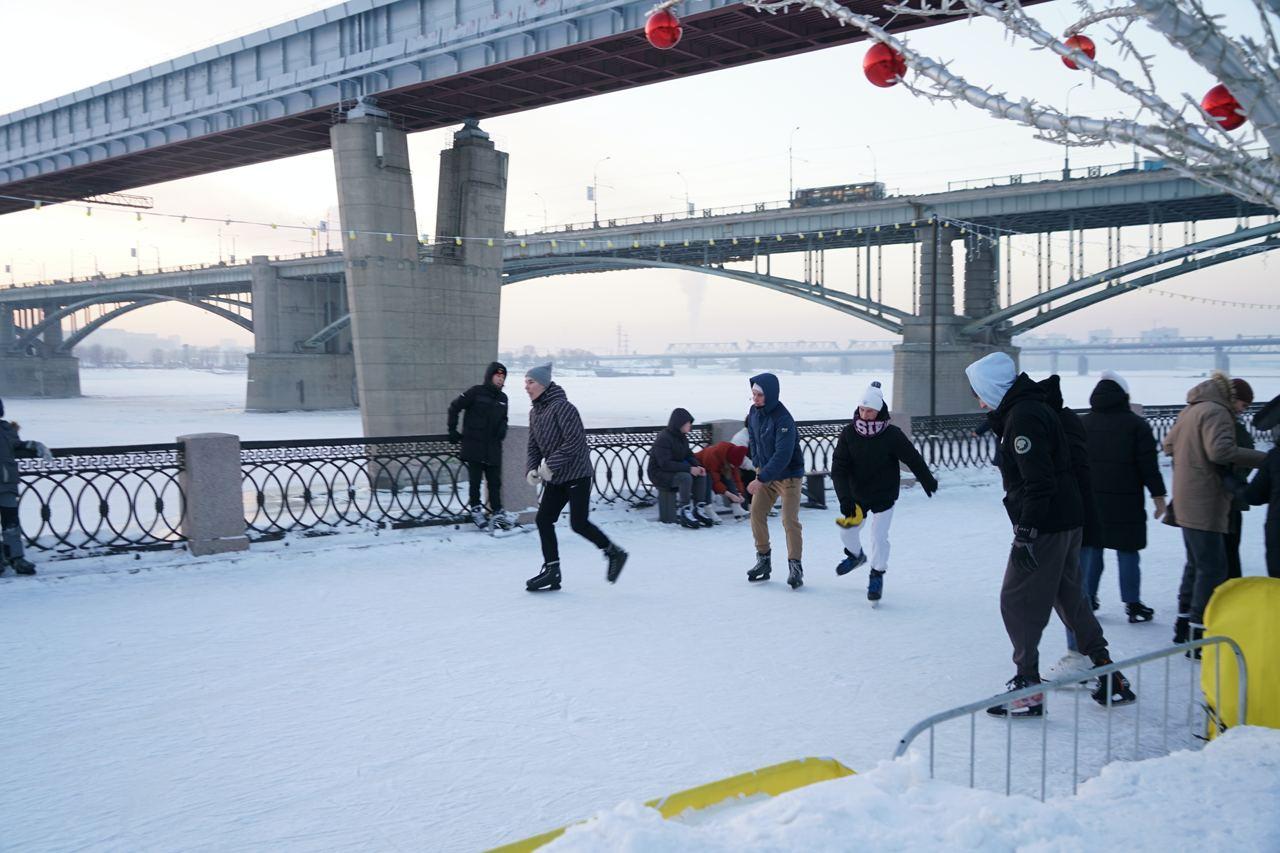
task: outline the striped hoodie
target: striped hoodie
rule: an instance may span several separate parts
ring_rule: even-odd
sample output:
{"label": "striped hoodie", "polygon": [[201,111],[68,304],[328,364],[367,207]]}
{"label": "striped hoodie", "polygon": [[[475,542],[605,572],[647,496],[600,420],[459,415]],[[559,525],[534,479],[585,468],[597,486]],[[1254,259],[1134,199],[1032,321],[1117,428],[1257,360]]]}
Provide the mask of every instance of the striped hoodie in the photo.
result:
{"label": "striped hoodie", "polygon": [[578,410],[568,400],[564,389],[553,381],[533,403],[529,417],[530,431],[527,458],[527,470],[537,469],[544,458],[553,473],[551,483],[558,484],[590,476],[593,472],[583,425]]}

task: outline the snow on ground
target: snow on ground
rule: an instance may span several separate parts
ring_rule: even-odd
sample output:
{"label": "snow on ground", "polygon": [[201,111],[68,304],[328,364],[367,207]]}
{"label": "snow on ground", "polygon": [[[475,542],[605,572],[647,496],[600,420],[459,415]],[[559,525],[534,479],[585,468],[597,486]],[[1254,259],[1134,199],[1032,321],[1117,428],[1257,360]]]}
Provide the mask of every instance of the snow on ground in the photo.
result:
{"label": "snow on ground", "polygon": [[[909,724],[930,714],[999,691],[1013,670],[997,606],[1009,534],[993,472],[940,473],[941,491],[931,500],[909,489],[894,520],[894,549],[882,608],[872,611],[865,600],[865,571],[837,579],[832,568],[841,554],[832,512],[804,511],[807,585],[794,593],[779,580],[751,586],[743,578],[754,551],[745,523],[694,532],[656,524],[653,511],[602,510],[597,521],[633,555],[617,586],[606,584],[602,559],[586,542],[562,529],[565,590],[533,597],[522,586],[539,565],[536,533],[495,540],[472,531],[441,529],[352,534],[254,546],[250,553],[203,559],[164,553],[44,563],[39,578],[0,577],[0,850],[473,850],[521,838],[612,808],[789,759],[826,754],[864,772],[888,756]],[[1117,659],[1166,645],[1182,558],[1176,531],[1155,526],[1144,558],[1144,599],[1158,611],[1155,624],[1129,625],[1118,600],[1115,565],[1108,561],[1100,617]],[[955,827],[957,845],[972,837],[1004,848],[1023,805],[997,799],[968,800],[982,809]],[[1140,841],[1163,817],[1119,828],[1070,810],[1027,825],[1038,833],[1062,825]],[[870,795],[831,806],[830,827],[858,803],[889,803],[905,785],[899,769],[873,776]],[[1081,760],[1095,774],[1106,715],[1085,698],[1081,714],[1091,739]],[[1262,514],[1246,514],[1245,572],[1262,574]],[[940,826],[958,815],[950,794],[927,786],[907,792],[930,814],[934,797]],[[1015,733],[1019,773],[1038,773],[1038,726]],[[1045,667],[1064,651],[1062,631],[1052,623],[1041,646]],[[1238,788],[1210,787],[1177,803],[1225,803]],[[781,800],[763,807],[759,821],[780,825],[796,806]],[[1056,750],[1070,722],[1069,705],[1049,716]],[[1003,745],[1003,725],[977,719],[981,738]],[[1118,743],[1133,720],[1131,708],[1113,712]],[[1178,657],[1171,670],[1189,686],[1194,665]],[[1060,759],[1051,777],[1058,791],[1071,783]],[[1259,763],[1230,752],[1243,776]],[[1157,696],[1151,672],[1143,690]],[[1003,751],[989,756],[1003,770]]]}
{"label": "snow on ground", "polygon": [[[9,399],[10,416],[23,424],[25,433],[55,447],[171,442],[180,434],[215,431],[233,433],[247,440],[326,438],[361,435],[360,415],[356,409],[284,413],[246,413],[244,409],[246,375],[242,373],[217,374],[191,370],[84,369],[81,373],[83,398],[75,400]],[[558,375],[589,427],[663,425],[674,407],[686,406],[700,420],[743,417],[749,403],[747,373],[685,369],[670,377],[605,378],[575,375]],[[810,420],[850,417],[856,398],[872,379],[884,381],[887,396],[892,394],[892,371],[796,374],[779,369],[783,399],[797,419]],[[1159,406],[1185,401],[1186,390],[1204,378],[1204,370],[1126,371],[1136,401]],[[1063,375],[1063,388],[1069,405],[1085,407],[1097,376]],[[1261,401],[1280,391],[1280,374],[1272,368],[1246,371]],[[510,387],[512,423],[526,423],[528,405],[518,381]],[[444,433],[444,422],[428,431]]]}
{"label": "snow on ground", "polygon": [[1112,764],[1082,787],[1077,797],[1052,798],[1045,803],[930,781],[923,761],[886,762],[869,773],[812,786],[689,825],[678,820],[667,820],[636,802],[625,803],[568,832],[546,852],[597,851],[687,853],[721,851],[895,850],[928,852],[950,849],[989,850],[1177,850],[1182,849],[1275,850],[1280,836],[1280,750],[1280,731],[1253,727],[1232,730],[1201,752],[1185,751],[1141,762]]}

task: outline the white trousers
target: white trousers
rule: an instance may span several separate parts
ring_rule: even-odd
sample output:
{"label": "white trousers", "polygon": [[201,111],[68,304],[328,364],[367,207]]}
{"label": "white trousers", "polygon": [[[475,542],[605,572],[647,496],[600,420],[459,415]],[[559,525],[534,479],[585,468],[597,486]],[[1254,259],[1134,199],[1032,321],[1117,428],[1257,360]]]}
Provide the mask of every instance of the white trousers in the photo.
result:
{"label": "white trousers", "polygon": [[851,528],[841,528],[840,534],[843,545],[849,552],[855,555],[863,551],[860,535],[863,528],[869,528],[870,544],[868,558],[870,568],[886,572],[890,551],[889,532],[893,516],[894,508],[892,507],[883,512],[868,514],[862,525]]}

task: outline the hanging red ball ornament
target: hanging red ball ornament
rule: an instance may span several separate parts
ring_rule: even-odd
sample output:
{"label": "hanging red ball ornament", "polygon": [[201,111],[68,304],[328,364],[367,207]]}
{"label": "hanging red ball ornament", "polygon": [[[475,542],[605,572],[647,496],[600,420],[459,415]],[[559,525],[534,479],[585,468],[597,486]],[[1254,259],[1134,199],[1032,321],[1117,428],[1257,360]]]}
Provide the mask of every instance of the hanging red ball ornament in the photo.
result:
{"label": "hanging red ball ornament", "polygon": [[[1077,34],[1066,39],[1064,43],[1067,48],[1074,50],[1078,50],[1092,60],[1096,54],[1096,47],[1094,41],[1087,36],[1081,34]],[[1063,62],[1070,70],[1078,70],[1078,66],[1069,57],[1062,57]]]}
{"label": "hanging red ball ornament", "polygon": [[650,16],[645,24],[645,34],[647,39],[652,46],[661,50],[671,49],[680,41],[682,34],[682,27],[676,15],[667,9],[662,9]]}
{"label": "hanging red ball ornament", "polygon": [[865,54],[863,62],[864,73],[869,82],[878,87],[886,88],[896,85],[906,73],[907,67],[904,57],[886,44],[877,42]]}
{"label": "hanging red ball ornament", "polygon": [[1246,118],[1242,113],[1242,107],[1224,84],[1218,84],[1207,92],[1201,103],[1202,109],[1215,118],[1222,129],[1229,131],[1237,128],[1244,124]]}

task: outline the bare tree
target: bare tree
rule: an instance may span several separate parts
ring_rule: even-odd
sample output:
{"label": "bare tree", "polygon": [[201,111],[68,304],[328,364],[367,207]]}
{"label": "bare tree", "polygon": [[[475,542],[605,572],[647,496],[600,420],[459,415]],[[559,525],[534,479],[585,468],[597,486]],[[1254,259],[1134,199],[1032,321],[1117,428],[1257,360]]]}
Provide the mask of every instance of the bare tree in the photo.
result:
{"label": "bare tree", "polygon": [[[1260,24],[1258,38],[1228,36],[1219,16],[1211,15],[1200,0],[1129,0],[1125,3],[1078,0],[1082,17],[1062,34],[1066,38],[1090,26],[1106,26],[1119,59],[1131,59],[1140,71],[1140,82],[1066,44],[1027,13],[1019,0],[904,0],[887,3],[882,18],[858,14],[832,0],[744,0],[745,4],[769,15],[813,8],[842,26],[855,27],[900,54],[911,75],[901,83],[915,94],[936,101],[964,102],[995,117],[1034,127],[1039,138],[1069,146],[1132,145],[1161,159],[1169,166],[1200,183],[1243,199],[1280,209],[1280,55],[1273,16],[1280,16],[1280,0],[1252,0]],[[904,17],[984,17],[999,22],[1011,36],[1064,58],[1133,101],[1132,115],[1106,116],[1069,115],[1053,107],[969,81],[951,69],[948,63],[922,54],[886,28],[893,19]],[[1249,121],[1240,133],[1229,132],[1187,92],[1174,97],[1158,92],[1151,56],[1142,54],[1133,40],[1132,27],[1143,23],[1228,88]],[[654,10],[676,6],[680,0],[664,0]],[[1259,145],[1267,146],[1261,154],[1252,150]]]}

